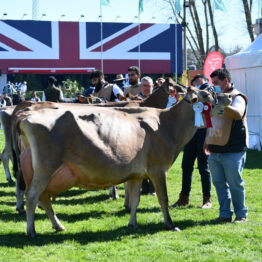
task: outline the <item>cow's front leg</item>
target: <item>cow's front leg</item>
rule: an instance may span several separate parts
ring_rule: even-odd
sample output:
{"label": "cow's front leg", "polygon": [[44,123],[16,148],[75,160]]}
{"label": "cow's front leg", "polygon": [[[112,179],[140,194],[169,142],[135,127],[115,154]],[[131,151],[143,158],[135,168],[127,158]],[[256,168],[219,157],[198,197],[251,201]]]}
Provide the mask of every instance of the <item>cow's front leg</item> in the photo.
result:
{"label": "cow's front leg", "polygon": [[131,209],[130,220],[128,225],[133,227],[136,228],[137,228],[137,222],[136,213],[137,209],[140,199],[140,190],[142,183],[142,179],[140,180],[132,180],[128,181],[128,188],[130,200]]}
{"label": "cow's front leg", "polygon": [[124,183],[125,192],[124,205],[125,209],[128,211],[130,211],[131,207],[130,201],[129,190],[129,181],[128,181]]}
{"label": "cow's front leg", "polygon": [[60,222],[54,212],[52,206],[50,196],[46,193],[45,192],[41,194],[39,199],[41,207],[45,210],[47,215],[51,221],[52,225],[53,228],[57,231],[64,231],[65,229],[65,228]]}
{"label": "cow's front leg", "polygon": [[162,212],[164,217],[164,222],[168,229],[170,229],[176,231],[180,231],[180,229],[174,226],[171,218],[169,213],[168,206],[168,199],[166,181],[166,173],[164,172],[159,172],[158,174],[150,175],[149,176],[149,177],[153,183],[153,184],[155,188],[159,203],[161,207]]}

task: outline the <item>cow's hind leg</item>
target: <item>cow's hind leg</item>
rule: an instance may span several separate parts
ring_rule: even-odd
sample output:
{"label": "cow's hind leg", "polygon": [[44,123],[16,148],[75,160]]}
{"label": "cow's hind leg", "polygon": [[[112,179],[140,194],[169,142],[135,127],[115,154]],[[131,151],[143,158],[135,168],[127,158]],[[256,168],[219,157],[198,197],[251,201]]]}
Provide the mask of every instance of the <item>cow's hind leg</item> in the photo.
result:
{"label": "cow's hind leg", "polygon": [[140,189],[142,184],[142,180],[131,180],[126,184],[128,184],[128,188],[130,200],[131,210],[130,218],[129,223],[128,225],[137,228],[137,222],[136,213],[137,209],[140,199]]}
{"label": "cow's hind leg", "polygon": [[109,196],[114,200],[118,199],[119,198],[118,191],[116,186],[112,186],[111,188],[110,186],[109,192]]}
{"label": "cow's hind leg", "polygon": [[26,205],[27,225],[27,232],[28,236],[32,238],[36,236],[35,225],[34,221],[35,217],[35,210],[37,205],[39,201],[39,198],[42,193],[45,189],[48,183],[48,180],[43,180],[39,181],[37,178],[36,173],[32,181],[27,194],[26,197]]}
{"label": "cow's hind leg", "polygon": [[168,199],[166,181],[166,176],[165,172],[163,172],[158,174],[149,176],[149,177],[153,183],[153,184],[155,188],[159,203],[161,207],[162,212],[164,217],[164,222],[168,229],[170,229],[176,231],[180,231],[179,228],[175,227],[170,216],[168,208]]}
{"label": "cow's hind leg", "polygon": [[57,231],[64,231],[65,229],[65,228],[60,222],[54,212],[52,206],[50,196],[45,192],[41,194],[39,199],[41,207],[45,210],[47,215],[51,221],[52,225],[53,228]]}
{"label": "cow's hind leg", "polygon": [[21,187],[19,179],[17,179],[16,184],[16,209],[19,214],[23,214],[25,213],[24,206],[24,202],[25,190]]}
{"label": "cow's hind leg", "polygon": [[5,147],[1,155],[1,159],[4,167],[6,179],[7,180],[9,184],[13,184],[14,183],[11,177],[11,174],[9,168],[9,155]]}

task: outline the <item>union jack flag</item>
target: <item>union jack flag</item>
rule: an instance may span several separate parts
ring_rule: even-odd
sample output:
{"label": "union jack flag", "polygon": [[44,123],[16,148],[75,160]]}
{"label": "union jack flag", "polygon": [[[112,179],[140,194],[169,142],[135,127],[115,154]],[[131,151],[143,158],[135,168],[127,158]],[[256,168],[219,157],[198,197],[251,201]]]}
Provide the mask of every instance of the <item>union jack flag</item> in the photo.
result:
{"label": "union jack flag", "polygon": [[143,73],[159,73],[182,72],[182,29],[180,25],[168,24],[150,24],[122,23],[74,22],[27,21],[11,20],[2,20],[0,23],[0,68],[4,72],[13,67],[40,68],[78,68],[89,67],[100,68],[103,60],[104,70],[105,73],[126,73],[128,67],[132,65],[137,65],[140,60],[141,69]]}

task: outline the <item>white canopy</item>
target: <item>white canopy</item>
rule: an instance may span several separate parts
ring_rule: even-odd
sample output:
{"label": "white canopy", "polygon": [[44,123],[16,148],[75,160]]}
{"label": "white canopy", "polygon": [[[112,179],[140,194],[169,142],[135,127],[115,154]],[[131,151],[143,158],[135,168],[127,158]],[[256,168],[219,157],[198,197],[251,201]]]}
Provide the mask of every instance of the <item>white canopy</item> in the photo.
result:
{"label": "white canopy", "polygon": [[247,115],[250,139],[249,137],[249,148],[261,150],[262,144],[262,34],[256,38],[256,39],[250,46],[243,51],[231,56],[226,57],[225,61],[226,67],[230,72],[232,77],[232,81],[237,89],[247,95],[249,100],[248,105],[248,111]]}

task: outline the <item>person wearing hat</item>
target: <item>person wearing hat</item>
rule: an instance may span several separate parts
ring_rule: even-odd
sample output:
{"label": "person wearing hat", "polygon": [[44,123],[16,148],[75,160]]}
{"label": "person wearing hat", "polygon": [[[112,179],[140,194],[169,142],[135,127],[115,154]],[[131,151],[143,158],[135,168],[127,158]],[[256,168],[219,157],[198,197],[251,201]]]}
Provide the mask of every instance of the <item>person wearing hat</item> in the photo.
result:
{"label": "person wearing hat", "polygon": [[116,77],[116,79],[112,81],[122,90],[123,92],[124,90],[124,81],[126,80],[122,74],[117,74]]}
{"label": "person wearing hat", "polygon": [[3,94],[0,94],[0,107],[6,107],[6,102],[3,96]]}
{"label": "person wearing hat", "polygon": [[88,102],[92,103],[96,103],[96,101],[100,101],[101,103],[101,100],[105,102],[120,100],[125,100],[125,98],[121,89],[115,84],[111,84],[105,81],[103,72],[99,70],[96,70],[91,73],[90,78],[93,87],[94,86],[95,87],[92,94],[91,94],[87,97],[82,96],[78,96],[78,100],[82,103]]}
{"label": "person wearing hat", "polygon": [[[196,134],[193,137],[185,146],[182,161],[182,188],[180,193],[179,198],[173,207],[185,206],[189,204],[189,197],[191,189],[193,171],[194,169],[194,163],[197,158],[198,164],[198,169],[201,176],[201,183],[202,187],[203,201],[202,208],[206,209],[212,207],[211,200],[211,179],[210,172],[208,166],[208,158],[205,153],[203,149],[204,144],[206,135],[206,128],[202,128],[197,130]],[[199,74],[194,77],[191,81],[191,85],[201,90],[203,90],[210,87],[208,80],[204,75]]]}
{"label": "person wearing hat", "polygon": [[124,91],[124,95],[125,97],[129,97],[131,98],[138,95],[140,92],[140,79],[141,75],[140,70],[137,66],[132,66],[128,68],[128,75],[129,83],[130,85],[126,87]]}
{"label": "person wearing hat", "polygon": [[12,98],[8,95],[8,93],[3,92],[3,99],[5,100],[6,104],[6,106],[12,106],[13,104]]}
{"label": "person wearing hat", "polygon": [[42,101],[59,102],[64,102],[63,94],[61,89],[56,86],[57,82],[57,79],[53,76],[49,76],[48,81],[48,86],[45,90],[43,94]]}
{"label": "person wearing hat", "polygon": [[161,77],[159,77],[156,81],[156,87],[155,85],[154,90],[156,90],[160,87],[162,86],[162,85],[165,81],[165,79]]}

